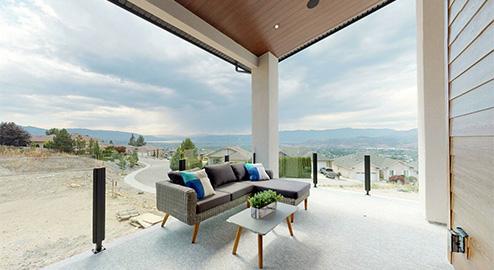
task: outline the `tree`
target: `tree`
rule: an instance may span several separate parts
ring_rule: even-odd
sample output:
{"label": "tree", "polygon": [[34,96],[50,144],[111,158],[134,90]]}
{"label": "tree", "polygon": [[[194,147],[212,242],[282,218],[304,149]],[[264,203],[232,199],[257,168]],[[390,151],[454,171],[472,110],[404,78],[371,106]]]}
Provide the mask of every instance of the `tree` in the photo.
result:
{"label": "tree", "polygon": [[198,150],[190,138],[186,138],[177,149],[173,155],[170,162],[170,168],[173,170],[179,170],[179,159],[186,159],[186,168],[191,168],[202,167],[202,161],[198,157]]}
{"label": "tree", "polygon": [[100,149],[98,141],[96,141],[92,139],[90,139],[89,144],[89,153],[91,156],[92,157],[99,160],[99,159],[103,158],[102,157],[101,149]]}
{"label": "tree", "polygon": [[31,138],[30,134],[21,127],[17,125],[13,122],[2,122],[0,125],[0,145],[19,146],[27,146],[31,143],[30,138]]}
{"label": "tree", "polygon": [[52,128],[50,129],[45,131],[46,135],[56,135],[57,132],[58,134],[59,130],[56,128]]}
{"label": "tree", "polygon": [[146,143],[144,137],[141,135],[139,135],[134,146],[140,147],[138,146],[144,146]]}
{"label": "tree", "polygon": [[118,163],[117,163],[120,169],[123,171],[125,170],[127,165],[127,161],[124,155],[120,154],[118,154],[117,160],[118,158]]}
{"label": "tree", "polygon": [[54,131],[53,132],[52,134],[55,134],[55,137],[53,137],[53,149],[55,149],[62,152],[70,153],[74,151],[74,141],[70,135],[70,133],[64,128],[59,130],[55,129],[49,129]]}
{"label": "tree", "polygon": [[129,138],[129,143],[128,144],[132,146],[135,146],[136,142],[134,134],[132,134],[130,140]]}
{"label": "tree", "polygon": [[131,168],[135,167],[138,163],[138,159],[139,160],[137,152],[134,152],[127,157],[127,158],[129,165],[130,169]]}
{"label": "tree", "polygon": [[79,155],[81,155],[85,154],[86,150],[86,146],[87,144],[83,137],[79,135],[75,138],[74,143],[75,153]]}

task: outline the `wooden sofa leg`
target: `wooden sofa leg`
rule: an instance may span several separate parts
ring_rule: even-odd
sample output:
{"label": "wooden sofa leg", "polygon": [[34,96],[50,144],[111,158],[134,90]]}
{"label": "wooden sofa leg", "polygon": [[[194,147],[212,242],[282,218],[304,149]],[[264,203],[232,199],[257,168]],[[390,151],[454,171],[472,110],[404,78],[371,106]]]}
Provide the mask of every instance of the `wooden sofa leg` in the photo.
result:
{"label": "wooden sofa leg", "polygon": [[169,216],[169,214],[167,213],[165,213],[164,217],[161,224],[161,227],[165,227],[164,226]]}
{"label": "wooden sofa leg", "polygon": [[307,210],[308,206],[308,201],[307,197],[304,201],[304,209]]}
{"label": "wooden sofa leg", "polygon": [[201,223],[196,223],[198,224],[194,224],[194,226],[192,238],[192,243],[193,245],[196,241],[197,236],[199,228],[199,224]]}
{"label": "wooden sofa leg", "polygon": [[294,218],[295,216],[293,212],[290,216],[291,223],[295,222],[294,221]]}

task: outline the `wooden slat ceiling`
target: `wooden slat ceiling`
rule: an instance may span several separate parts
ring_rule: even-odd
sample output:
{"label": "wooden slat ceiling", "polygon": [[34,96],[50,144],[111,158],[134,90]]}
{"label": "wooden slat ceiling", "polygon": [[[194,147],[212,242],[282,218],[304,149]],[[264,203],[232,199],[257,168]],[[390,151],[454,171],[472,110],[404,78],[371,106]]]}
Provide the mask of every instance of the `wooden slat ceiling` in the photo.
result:
{"label": "wooden slat ceiling", "polygon": [[[306,7],[307,1],[303,0],[175,0],[180,4],[199,17],[243,46],[254,54],[258,56],[270,51],[279,58],[286,56],[299,48],[347,22],[381,5],[388,1],[382,0],[320,0],[318,6],[312,9]],[[279,25],[278,29],[273,28],[275,24]]]}

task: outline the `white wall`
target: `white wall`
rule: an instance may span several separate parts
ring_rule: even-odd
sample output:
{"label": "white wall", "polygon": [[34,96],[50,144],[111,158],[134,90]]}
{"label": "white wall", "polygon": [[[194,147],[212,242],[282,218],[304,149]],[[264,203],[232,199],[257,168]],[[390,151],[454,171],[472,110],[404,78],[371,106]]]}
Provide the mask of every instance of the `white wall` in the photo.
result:
{"label": "white wall", "polygon": [[449,151],[448,140],[447,107],[445,57],[445,1],[417,0],[417,49],[418,109],[418,143],[419,165],[419,190],[421,201],[425,207],[426,220],[434,222],[447,223],[448,217],[448,159]]}

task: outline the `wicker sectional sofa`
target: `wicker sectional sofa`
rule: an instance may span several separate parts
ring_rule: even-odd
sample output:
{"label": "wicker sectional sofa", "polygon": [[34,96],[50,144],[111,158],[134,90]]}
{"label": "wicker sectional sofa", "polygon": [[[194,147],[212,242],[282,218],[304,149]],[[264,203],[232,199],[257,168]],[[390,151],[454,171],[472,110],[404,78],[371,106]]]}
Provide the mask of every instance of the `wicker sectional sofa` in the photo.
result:
{"label": "wicker sectional sofa", "polygon": [[[249,195],[261,191],[271,189],[285,196],[282,202],[293,205],[297,205],[304,201],[304,207],[307,211],[307,202],[310,191],[310,184],[301,182],[276,179],[265,180],[261,181],[252,181],[248,180],[248,176],[243,164],[226,164],[205,166],[205,170],[215,191],[215,195],[199,200],[194,189],[185,186],[179,172],[173,171],[169,172],[168,175],[170,180],[157,182],[156,187],[157,209],[165,213],[161,226],[163,227],[170,215],[179,220],[189,225],[194,225],[192,239],[192,243],[196,242],[200,222],[242,204],[246,204]],[[272,178],[272,172],[267,170],[268,175]]]}

